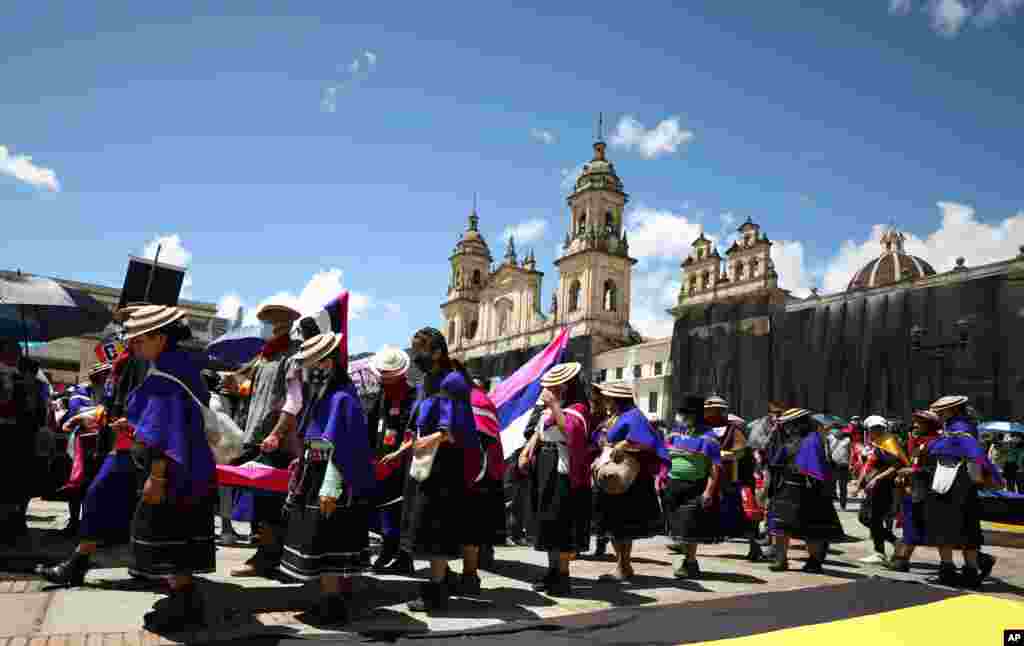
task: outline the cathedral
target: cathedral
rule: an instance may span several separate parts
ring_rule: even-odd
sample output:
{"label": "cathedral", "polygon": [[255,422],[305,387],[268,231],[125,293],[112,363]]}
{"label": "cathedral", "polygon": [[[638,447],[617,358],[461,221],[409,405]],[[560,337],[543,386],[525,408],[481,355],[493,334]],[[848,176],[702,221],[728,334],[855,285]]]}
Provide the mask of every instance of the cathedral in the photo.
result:
{"label": "cathedral", "polygon": [[447,299],[442,305],[443,328],[452,356],[468,364],[474,372],[485,378],[507,377],[512,366],[516,367],[549,343],[563,326],[570,326],[570,352],[589,368],[593,355],[640,340],[629,324],[632,267],[637,261],[631,257],[622,218],[629,198],[613,165],[606,157],[606,145],[598,136],[592,160],[585,165],[568,198],[568,223],[561,255],[554,263],[558,271],[558,283],[547,314],[542,310],[541,293],[543,274],[536,269],[536,260],[532,250],[520,261],[513,238],[508,239],[502,260],[496,263],[479,228],[480,219],[475,206],[450,258],[450,276]]}

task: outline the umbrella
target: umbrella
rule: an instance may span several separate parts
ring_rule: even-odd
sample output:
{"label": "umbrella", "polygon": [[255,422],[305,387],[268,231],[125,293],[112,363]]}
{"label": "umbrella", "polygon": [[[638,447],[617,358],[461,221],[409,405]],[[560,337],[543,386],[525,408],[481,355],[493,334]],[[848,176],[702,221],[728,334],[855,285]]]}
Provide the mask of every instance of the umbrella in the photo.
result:
{"label": "umbrella", "polygon": [[83,291],[65,286],[52,279],[24,274],[7,272],[0,272],[0,336],[16,337],[26,342],[37,341],[46,341],[101,332],[113,320],[109,308]]}
{"label": "umbrella", "polygon": [[229,331],[211,342],[207,347],[207,352],[211,358],[236,366],[244,364],[254,358],[262,349],[265,343],[271,336],[270,326],[260,325],[240,327]]}
{"label": "umbrella", "polygon": [[991,421],[980,425],[978,429],[982,432],[997,433],[1024,433],[1024,424],[1010,421]]}
{"label": "umbrella", "polygon": [[821,414],[816,414],[811,417],[817,422],[823,426],[847,426],[847,421],[835,415]]}

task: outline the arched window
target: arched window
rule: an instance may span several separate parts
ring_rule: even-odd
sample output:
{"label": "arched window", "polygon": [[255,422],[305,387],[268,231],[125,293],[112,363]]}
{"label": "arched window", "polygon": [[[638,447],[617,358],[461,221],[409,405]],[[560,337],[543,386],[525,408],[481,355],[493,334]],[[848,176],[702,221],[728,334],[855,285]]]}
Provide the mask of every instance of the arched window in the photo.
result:
{"label": "arched window", "polygon": [[578,233],[583,235],[586,231],[587,225],[587,218],[585,213],[581,213],[579,217]]}
{"label": "arched window", "polygon": [[465,339],[471,340],[475,338],[478,330],[478,320],[473,319],[466,328],[465,335]]}
{"label": "arched window", "polygon": [[702,275],[702,280],[701,285],[702,289],[707,289],[710,285],[710,275],[708,271],[704,271]]}
{"label": "arched window", "polygon": [[743,262],[737,262],[735,266],[735,279],[740,280],[744,278],[744,266]]}
{"label": "arched window", "polygon": [[690,279],[690,288],[689,293],[692,295],[696,292],[697,288],[697,277],[695,276]]}
{"label": "arched window", "polygon": [[750,264],[750,277],[757,277],[758,265],[759,264],[757,259],[751,259]]}
{"label": "arched window", "polygon": [[569,312],[575,312],[580,310],[581,285],[578,280],[574,280],[570,285],[569,292]]}
{"label": "arched window", "polygon": [[614,219],[612,211],[608,211],[605,215],[605,227],[606,233],[612,233],[615,231],[614,224]]}
{"label": "arched window", "polygon": [[702,259],[703,257],[703,248],[701,248],[697,250],[697,257],[698,259]]}
{"label": "arched window", "polygon": [[481,273],[479,269],[474,270],[472,277],[473,285],[476,286],[480,286],[481,282]]}
{"label": "arched window", "polygon": [[497,335],[500,336],[507,334],[511,330],[513,306],[512,302],[508,299],[502,298],[495,303],[495,310],[497,321]]}
{"label": "arched window", "polygon": [[613,312],[617,311],[617,289],[615,283],[608,279],[604,284],[604,288],[603,303],[605,311]]}
{"label": "arched window", "polygon": [[448,330],[448,342],[455,345],[456,339],[456,324],[454,320],[449,321]]}

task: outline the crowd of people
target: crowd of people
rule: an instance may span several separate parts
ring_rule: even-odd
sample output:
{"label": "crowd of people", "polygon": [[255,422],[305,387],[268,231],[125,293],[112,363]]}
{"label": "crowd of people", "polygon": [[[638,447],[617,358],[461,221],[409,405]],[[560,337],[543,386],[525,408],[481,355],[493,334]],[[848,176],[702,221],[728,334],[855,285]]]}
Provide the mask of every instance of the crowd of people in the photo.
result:
{"label": "crowd of people", "polygon": [[[338,625],[348,621],[353,577],[368,571],[412,576],[416,560],[430,563],[411,612],[443,610],[451,597],[481,595],[479,569],[493,564],[495,547],[517,542],[547,554],[548,570],[532,587],[553,597],[572,595],[571,564],[596,541],[596,555],[614,554],[614,566],[600,581],[615,585],[633,580],[632,548],[636,540],[667,534],[680,557],[675,577],[701,578],[700,546],[739,538],[747,546],[746,558],[780,572],[788,570],[791,539],[807,543],[806,573],[822,573],[829,544],[846,539],[835,504],[845,511],[850,484],[865,495],[860,515],[875,545],[874,561],[907,572],[916,546],[935,546],[940,556],[939,583],[976,589],[991,571],[996,559],[981,552],[980,489],[1004,486],[1000,469],[1010,458],[985,452],[965,396],[946,396],[914,415],[913,432],[902,442],[879,415],[841,428],[806,409],[773,403],[766,421],[767,434],[756,442],[722,396],[698,394],[684,396],[673,427],[655,427],[636,406],[631,384],[587,384],[581,363],[565,362],[547,369],[520,448],[506,460],[496,410],[481,382],[450,356],[443,334],[428,326],[411,337],[410,352],[386,346],[371,361],[381,387],[366,407],[349,376],[344,333],[324,330],[285,304],[264,305],[257,314],[274,332],[256,359],[232,374],[204,373],[178,345],[190,335],[181,309],[136,303],[117,311],[127,351],[90,371],[91,386],[69,392],[55,412],[75,460],[67,486],[77,547],[64,562],[36,569],[40,576],[59,585],[80,586],[101,546],[131,541],[133,578],[168,584],[169,596],[144,617],[146,627],[159,633],[205,621],[197,576],[215,571],[216,543],[239,543],[233,522],[251,522],[256,551],[233,576],[266,576],[320,584],[320,601],[307,615],[313,624]],[[242,436],[242,451],[231,464],[257,463],[289,472],[287,492],[218,486],[217,457],[210,445],[222,414],[236,421]],[[0,489],[5,537],[22,530],[28,501],[14,482]],[[382,537],[377,559],[369,559],[371,531]],[[411,363],[424,377],[415,388],[408,378]],[[43,415],[14,407],[0,415]],[[464,562],[460,575],[448,566],[454,559]],[[952,561],[955,549],[964,555],[961,569]],[[902,524],[902,539],[894,536],[893,519]],[[886,542],[896,544],[892,558],[885,556]]]}

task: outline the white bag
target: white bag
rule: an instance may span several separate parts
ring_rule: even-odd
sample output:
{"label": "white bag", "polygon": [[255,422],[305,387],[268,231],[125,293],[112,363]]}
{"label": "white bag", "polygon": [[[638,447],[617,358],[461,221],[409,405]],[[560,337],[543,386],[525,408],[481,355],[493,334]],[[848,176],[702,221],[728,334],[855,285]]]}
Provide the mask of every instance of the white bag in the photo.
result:
{"label": "white bag", "polygon": [[418,482],[425,482],[430,476],[439,445],[435,445],[432,449],[414,449],[414,454],[411,463],[410,472],[410,476]]}
{"label": "white bag", "polygon": [[932,489],[935,493],[942,494],[946,494],[952,487],[956,479],[958,472],[963,465],[963,461],[957,461],[955,465],[944,465],[941,461],[936,465],[936,469],[932,483]]}
{"label": "white bag", "polygon": [[205,432],[210,447],[218,464],[228,464],[242,455],[242,432],[226,414],[216,412],[201,403],[193,392],[180,380],[179,378],[151,367],[150,374],[168,379],[178,384],[191,396],[202,412]]}

